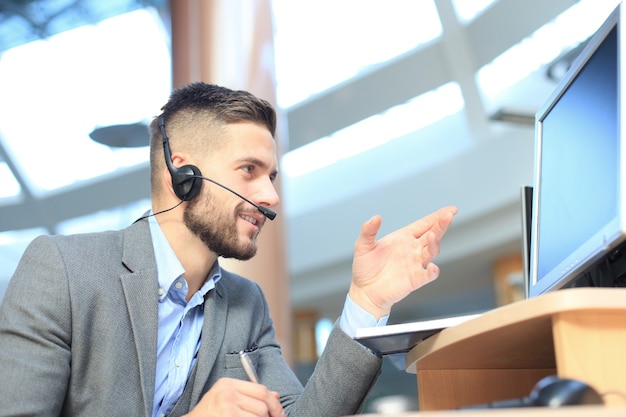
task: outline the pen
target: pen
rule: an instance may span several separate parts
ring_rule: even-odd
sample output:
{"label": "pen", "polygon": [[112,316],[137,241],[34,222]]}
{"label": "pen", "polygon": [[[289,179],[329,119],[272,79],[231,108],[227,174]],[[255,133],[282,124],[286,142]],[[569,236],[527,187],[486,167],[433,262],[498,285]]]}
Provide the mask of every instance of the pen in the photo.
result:
{"label": "pen", "polygon": [[239,352],[239,353],[242,365],[250,381],[255,383],[259,383],[257,374],[251,361],[246,352],[242,351]]}

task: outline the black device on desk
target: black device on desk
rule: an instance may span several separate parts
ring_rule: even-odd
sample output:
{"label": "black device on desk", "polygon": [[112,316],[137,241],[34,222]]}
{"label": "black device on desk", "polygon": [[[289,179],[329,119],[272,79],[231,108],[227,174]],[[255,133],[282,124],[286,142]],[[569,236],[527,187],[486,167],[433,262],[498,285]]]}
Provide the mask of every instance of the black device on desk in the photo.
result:
{"label": "black device on desk", "polygon": [[589,385],[579,380],[562,378],[553,375],[541,379],[535,386],[528,397],[505,400],[484,404],[473,405],[461,407],[461,409],[513,408],[524,407],[556,407],[578,405],[594,405],[603,404],[603,400],[599,393]]}

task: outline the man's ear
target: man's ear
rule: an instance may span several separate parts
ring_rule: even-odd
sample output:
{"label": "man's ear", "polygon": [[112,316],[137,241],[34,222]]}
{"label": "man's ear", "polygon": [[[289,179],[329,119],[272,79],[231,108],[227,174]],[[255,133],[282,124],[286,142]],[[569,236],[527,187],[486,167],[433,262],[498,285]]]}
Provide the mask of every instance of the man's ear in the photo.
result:
{"label": "man's ear", "polygon": [[167,166],[167,170],[170,175],[169,183],[175,195],[182,201],[190,201],[198,195],[201,189],[202,184],[201,173],[199,169],[188,161],[184,154],[175,154],[172,155],[172,164]]}

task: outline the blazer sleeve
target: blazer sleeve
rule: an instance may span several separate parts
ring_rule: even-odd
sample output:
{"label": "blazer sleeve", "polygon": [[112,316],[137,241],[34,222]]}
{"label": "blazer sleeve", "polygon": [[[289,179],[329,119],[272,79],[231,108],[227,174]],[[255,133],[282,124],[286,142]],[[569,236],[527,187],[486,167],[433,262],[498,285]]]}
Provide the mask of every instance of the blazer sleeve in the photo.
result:
{"label": "blazer sleeve", "polygon": [[341,330],[337,321],[327,341],[325,349],[317,363],[314,371],[307,383],[303,393],[296,403],[291,407],[285,407],[288,416],[308,417],[331,416],[343,416],[357,414],[362,410],[368,395],[376,382],[381,370],[382,359],[369,351]]}
{"label": "blazer sleeve", "polygon": [[70,369],[71,316],[66,275],[60,254],[50,238],[45,235],[34,240],[27,248],[8,286],[0,306],[0,415],[23,415],[56,416],[60,414],[66,391]]}

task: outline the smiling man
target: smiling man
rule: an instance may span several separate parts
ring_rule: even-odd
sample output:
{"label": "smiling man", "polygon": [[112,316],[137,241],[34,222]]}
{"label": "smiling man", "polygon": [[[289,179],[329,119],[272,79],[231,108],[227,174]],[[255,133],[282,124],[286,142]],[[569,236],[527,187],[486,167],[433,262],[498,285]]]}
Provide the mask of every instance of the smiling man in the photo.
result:
{"label": "smiling man", "polygon": [[[310,381],[303,387],[282,357],[264,295],[256,283],[220,268],[219,256],[247,260],[257,253],[257,237],[267,220],[274,218],[279,198],[273,183],[278,173],[275,136],[276,114],[267,102],[246,92],[203,83],[194,83],[174,91],[161,114],[152,121],[150,146],[152,209],[125,230],[69,236],[40,236],[28,246],[0,305],[0,416],[22,415],[45,416],[266,416],[331,417],[359,413],[380,371],[381,359],[353,340],[355,328],[385,324],[392,306],[411,292],[437,278],[440,269],[431,261],[439,254],[439,243],[456,213],[456,207],[446,207],[376,240],[382,219],[377,215],[364,223],[356,241],[352,279],[344,307]],[[258,376],[258,383],[249,382],[238,353],[246,351]]]}

